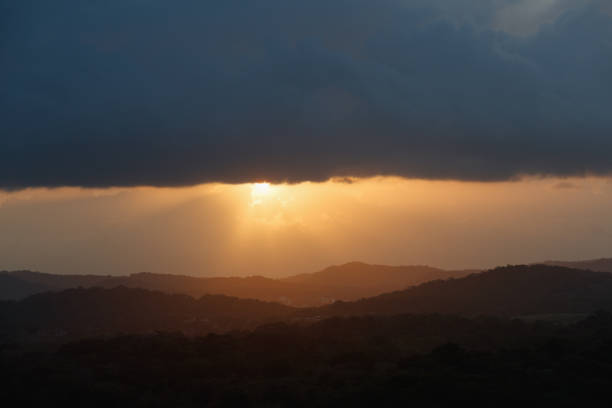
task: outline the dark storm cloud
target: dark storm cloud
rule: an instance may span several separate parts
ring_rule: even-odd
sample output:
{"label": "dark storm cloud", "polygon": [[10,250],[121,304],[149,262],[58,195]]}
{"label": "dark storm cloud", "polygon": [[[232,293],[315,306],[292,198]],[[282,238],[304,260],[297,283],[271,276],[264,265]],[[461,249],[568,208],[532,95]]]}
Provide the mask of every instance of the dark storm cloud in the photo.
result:
{"label": "dark storm cloud", "polygon": [[295,181],[388,174],[436,179],[501,180],[528,174],[580,175],[612,173],[612,17],[603,2],[582,0],[496,0],[426,1],[374,0],[272,0],[176,1],[146,0],[70,1],[0,0],[0,118],[0,189],[46,186],[184,185],[210,181],[239,182],[258,180]]}

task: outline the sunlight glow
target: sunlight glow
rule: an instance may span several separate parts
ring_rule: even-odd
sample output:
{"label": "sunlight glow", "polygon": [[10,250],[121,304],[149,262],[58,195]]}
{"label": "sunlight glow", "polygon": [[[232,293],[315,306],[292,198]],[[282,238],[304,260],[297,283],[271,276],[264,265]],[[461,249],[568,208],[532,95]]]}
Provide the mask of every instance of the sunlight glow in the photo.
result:
{"label": "sunlight glow", "polygon": [[250,206],[256,206],[261,205],[265,199],[272,197],[275,192],[275,190],[270,183],[264,182],[259,183],[255,183],[251,184],[251,199]]}
{"label": "sunlight glow", "polygon": [[[519,181],[489,183],[413,180],[389,177],[289,184],[258,183],[232,184],[219,183],[177,188],[140,187],[104,189],[54,188],[0,192],[0,257],[3,269],[27,268],[62,273],[78,273],[83,270],[105,275],[109,270],[124,274],[137,270],[162,272],[178,269],[194,274],[249,275],[256,271],[272,276],[308,272],[354,259],[377,264],[433,264],[447,269],[482,268],[503,264],[540,261],[544,259],[591,259],[609,256],[612,227],[612,180],[608,178],[526,178]],[[92,255],[101,262],[92,263]]]}
{"label": "sunlight glow", "polygon": [[256,196],[259,197],[270,194],[272,190],[270,183],[264,182],[260,183],[254,183],[252,186],[252,196]]}

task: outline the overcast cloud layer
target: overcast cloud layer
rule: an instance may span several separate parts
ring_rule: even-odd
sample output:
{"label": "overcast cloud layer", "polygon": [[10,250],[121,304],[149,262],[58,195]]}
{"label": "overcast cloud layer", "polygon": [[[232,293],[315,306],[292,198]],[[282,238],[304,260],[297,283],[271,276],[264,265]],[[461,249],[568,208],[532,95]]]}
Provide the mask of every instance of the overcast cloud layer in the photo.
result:
{"label": "overcast cloud layer", "polygon": [[612,9],[607,1],[590,0],[227,0],[219,1],[105,0],[0,0],[0,188],[9,189],[37,186],[185,185],[206,182],[284,181],[323,180],[333,177],[389,174],[432,179],[501,180],[528,174],[580,175],[612,173]]}

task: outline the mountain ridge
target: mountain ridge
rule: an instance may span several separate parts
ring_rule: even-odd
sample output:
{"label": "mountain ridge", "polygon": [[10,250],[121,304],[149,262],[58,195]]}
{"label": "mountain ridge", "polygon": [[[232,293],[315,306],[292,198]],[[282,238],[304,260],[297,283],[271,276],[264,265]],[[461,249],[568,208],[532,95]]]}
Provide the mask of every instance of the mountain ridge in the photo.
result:
{"label": "mountain ridge", "polygon": [[612,258],[599,258],[597,259],[592,259],[576,261],[566,261],[550,260],[542,262],[542,264],[557,266],[563,266],[571,268],[590,270],[600,272],[605,272],[612,273]]}
{"label": "mountain ridge", "polygon": [[490,314],[512,316],[536,314],[581,313],[590,313],[601,309],[612,310],[612,274],[550,265],[540,264],[536,265],[518,265],[501,267],[455,279],[430,281],[413,287],[351,302],[340,302],[302,311],[303,315],[331,316],[345,315],[416,313],[448,313],[464,315]]}
{"label": "mountain ridge", "polygon": [[95,335],[110,335],[123,332],[179,331],[188,334],[224,333],[234,330],[252,329],[264,323],[285,322],[307,324],[331,317],[444,314],[469,317],[480,316],[497,316],[509,318],[552,315],[584,315],[602,310],[612,311],[612,274],[546,265],[516,265],[497,268],[463,277],[431,281],[406,289],[349,302],[340,301],[320,307],[296,308],[277,303],[219,295],[205,295],[198,298],[183,294],[172,294],[140,288],[115,287],[111,288],[75,288],[62,291],[36,294],[22,300],[0,302],[0,336],[42,339],[71,336],[76,338]]}
{"label": "mountain ridge", "polygon": [[465,275],[470,271],[449,271],[426,266],[396,266],[370,265],[358,262],[352,262],[346,264],[332,266],[317,272],[275,279],[257,275],[245,277],[197,277],[185,275],[163,274],[143,272],[123,276],[101,275],[57,275],[30,271],[0,272],[0,277],[10,277],[23,281],[19,296],[11,296],[10,290],[0,291],[0,299],[15,300],[35,293],[81,287],[99,287],[110,288],[120,286],[157,290],[169,293],[182,293],[197,297],[207,294],[220,294],[242,298],[254,298],[265,301],[273,301],[295,306],[307,307],[330,303],[338,299],[349,301],[415,285],[430,280]]}

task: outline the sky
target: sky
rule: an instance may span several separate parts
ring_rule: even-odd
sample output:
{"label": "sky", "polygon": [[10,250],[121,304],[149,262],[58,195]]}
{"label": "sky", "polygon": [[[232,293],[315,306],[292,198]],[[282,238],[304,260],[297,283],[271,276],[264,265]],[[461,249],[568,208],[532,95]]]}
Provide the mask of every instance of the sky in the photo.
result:
{"label": "sky", "polygon": [[126,273],[144,271],[207,275],[244,274],[286,275],[353,260],[389,264],[422,264],[458,268],[563,258],[610,256],[612,141],[612,11],[609,0],[226,0],[222,2],[142,0],[0,0],[0,269],[31,268],[51,272]]}
{"label": "sky", "polygon": [[506,182],[432,181],[385,177],[287,185],[211,184],[180,188],[32,189],[0,194],[0,258],[3,269],[30,269],[56,273],[126,274],[140,272],[175,273],[201,276],[258,275],[277,277],[319,270],[327,266],[352,261],[397,265],[425,264],[446,268],[487,268],[499,265],[531,263],[550,259],[563,260],[596,258],[611,255],[612,229],[612,181],[606,178],[534,179]]}

